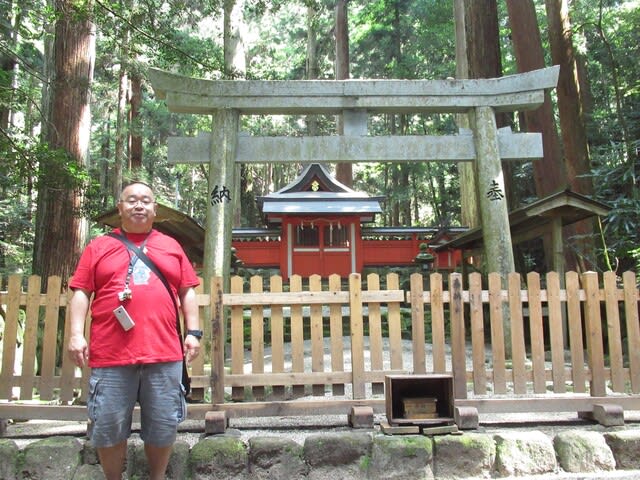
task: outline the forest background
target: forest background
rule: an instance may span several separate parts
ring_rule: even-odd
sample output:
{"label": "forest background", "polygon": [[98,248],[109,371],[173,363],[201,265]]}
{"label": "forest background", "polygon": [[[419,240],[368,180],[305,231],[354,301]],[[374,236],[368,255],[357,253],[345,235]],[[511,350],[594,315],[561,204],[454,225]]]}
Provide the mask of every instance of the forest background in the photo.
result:
{"label": "forest background", "polygon": [[[210,118],[169,113],[165,104],[157,100],[146,78],[147,68],[154,67],[197,78],[286,80],[297,79],[391,78],[402,79],[489,78],[560,64],[560,83],[537,113],[498,116],[498,124],[519,131],[543,131],[545,159],[504,165],[510,211],[566,187],[606,203],[613,208],[607,217],[567,232],[571,267],[640,271],[640,159],[640,1],[634,0],[271,0],[0,0],[0,281],[12,273],[59,275],[66,279],[71,274],[83,245],[102,230],[90,219],[114,206],[122,183],[134,178],[152,183],[159,201],[182,211],[205,224],[208,166],[167,164],[167,137],[194,136],[211,128]],[[477,219],[465,202],[469,199],[464,168],[450,162],[336,165],[337,178],[357,190],[387,197],[376,223],[387,226],[473,226]],[[255,199],[285,186],[299,173],[300,165],[242,165],[237,226],[264,226]],[[258,135],[332,135],[341,130],[339,117],[254,116],[243,117],[242,130]],[[456,134],[461,120],[452,115],[382,115],[370,118],[369,135]],[[516,263],[522,271],[545,270],[544,259],[526,248],[516,250]]]}

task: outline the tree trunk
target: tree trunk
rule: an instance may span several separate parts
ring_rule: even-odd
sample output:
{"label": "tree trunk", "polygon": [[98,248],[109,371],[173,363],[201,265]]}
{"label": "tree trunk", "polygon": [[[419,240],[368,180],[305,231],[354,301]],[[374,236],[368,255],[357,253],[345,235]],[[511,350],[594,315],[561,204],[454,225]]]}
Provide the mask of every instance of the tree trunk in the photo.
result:
{"label": "tree trunk", "polygon": [[36,238],[34,248],[34,272],[43,276],[60,275],[66,281],[73,271],[86,237],[86,222],[82,221],[81,209],[84,190],[80,181],[73,177],[74,165],[83,168],[87,163],[90,128],[90,90],[93,74],[95,51],[95,34],[91,18],[92,6],[90,0],[84,1],[56,0],[55,7],[57,17],[53,50],[54,73],[51,79],[50,114],[46,140],[52,150],[61,149],[67,156],[56,155],[54,160],[43,163],[40,167],[36,229]]}
{"label": "tree trunk", "polygon": [[[465,3],[465,19],[467,54],[469,70],[469,78],[496,78],[502,76],[502,68],[500,48],[497,0],[473,0]],[[518,203],[516,193],[512,187],[513,183],[512,179],[513,173],[512,165],[508,162],[503,162],[502,167],[504,173],[506,194],[510,207],[514,208]],[[496,113],[496,123],[498,128],[509,126],[512,122],[508,113]]]}
{"label": "tree trunk", "polygon": [[114,160],[113,189],[112,194],[114,199],[118,199],[124,183],[123,176],[124,163],[126,155],[125,148],[125,138],[128,138],[128,132],[126,128],[126,108],[128,100],[129,83],[126,65],[126,55],[123,51],[121,55],[121,59],[119,75],[118,99],[116,117],[114,155]]}
{"label": "tree trunk", "polygon": [[[2,75],[0,75],[0,91],[5,92],[2,96],[10,98],[11,86],[11,79],[14,66],[16,62],[14,58],[8,51],[0,50],[0,68],[2,71]],[[12,45],[11,36],[11,31],[8,27],[11,23],[11,18],[9,14],[12,8],[9,8],[0,15],[0,37],[5,45]],[[0,131],[6,131],[9,123],[9,113],[10,115],[9,101],[2,101],[0,104]]]}
{"label": "tree trunk", "polygon": [[[335,72],[336,80],[342,80],[350,78],[348,24],[347,0],[337,0],[335,8],[335,41],[336,51]],[[336,179],[345,185],[351,187],[353,183],[352,163],[338,163],[336,166]],[[338,116],[338,135],[344,135],[344,122],[342,116]]]}
{"label": "tree trunk", "polygon": [[[317,14],[315,7],[311,3],[307,7],[307,35],[306,78],[310,80],[318,79],[317,35],[315,22]],[[318,124],[316,115],[307,115],[306,118],[308,135],[313,136],[318,136]]]}
{"label": "tree trunk", "polygon": [[[460,187],[461,219],[462,225],[473,228],[478,226],[480,217],[479,212],[476,181],[475,170],[475,166],[470,162],[460,162],[458,165]],[[454,0],[454,17],[456,37],[456,78],[461,79],[465,79],[469,78],[469,73],[465,21],[465,0]],[[458,114],[456,117],[456,122],[459,129],[470,129],[469,119],[467,114]]]}
{"label": "tree trunk", "polygon": [[[534,179],[537,194],[540,199],[566,187],[566,174],[563,167],[561,147],[556,127],[551,100],[549,92],[545,92],[545,102],[540,108],[524,112],[525,131],[542,133],[544,158],[533,161]],[[544,55],[533,0],[507,0],[512,40],[519,73],[545,68]]]}
{"label": "tree trunk", "polygon": [[[586,195],[593,194],[593,187],[590,178],[585,175],[591,170],[582,101],[580,93],[567,0],[545,0],[552,60],[553,64],[560,65],[560,71],[557,90],[557,100],[568,184],[573,191]],[[594,259],[592,242],[589,240],[594,230],[591,221],[582,221],[568,228],[567,234],[578,238],[575,248],[581,252],[579,258],[569,254],[567,261],[567,270],[582,270],[595,268],[594,262],[585,262],[585,260]]]}
{"label": "tree trunk", "polygon": [[[243,33],[243,18],[244,0],[224,0],[224,66],[226,79],[242,79],[246,78],[246,63]],[[242,203],[240,200],[246,190],[246,165],[234,165],[233,185],[229,185],[232,189],[234,205],[231,211],[233,215],[233,226],[241,226],[242,210]]]}
{"label": "tree trunk", "polygon": [[575,58],[567,0],[545,0],[548,23],[552,60],[553,64],[560,65],[560,71],[557,90],[559,116],[569,184],[574,191],[588,195],[593,192],[591,180],[580,176],[589,172],[590,164],[584,119],[582,101],[579,88],[577,68]]}
{"label": "tree trunk", "polygon": [[142,154],[143,156],[140,117],[140,108],[142,100],[142,93],[141,78],[139,74],[132,74],[131,81],[129,104],[129,168],[133,170],[137,170],[142,168]]}
{"label": "tree trunk", "polygon": [[469,73],[469,78],[494,78],[502,75],[502,69],[498,36],[499,30],[498,25],[496,0],[473,0],[465,3],[465,20],[466,44]]}
{"label": "tree trunk", "polygon": [[[562,156],[562,149],[557,131],[550,94],[546,91],[543,105],[537,109],[522,112],[523,130],[530,132],[538,132],[542,133],[543,151],[543,158],[532,161],[535,189],[538,198],[543,198],[566,187],[567,183]],[[507,0],[507,5],[511,27],[511,36],[518,68],[518,72],[523,73],[545,67],[544,54],[533,0]],[[564,261],[559,263],[554,260],[558,258],[554,251],[550,236],[545,236],[543,240],[546,265],[556,271],[563,279]]]}
{"label": "tree trunk", "polygon": [[242,31],[244,0],[224,0],[224,50],[225,78],[230,79],[242,79],[246,77],[246,63],[244,41]]}

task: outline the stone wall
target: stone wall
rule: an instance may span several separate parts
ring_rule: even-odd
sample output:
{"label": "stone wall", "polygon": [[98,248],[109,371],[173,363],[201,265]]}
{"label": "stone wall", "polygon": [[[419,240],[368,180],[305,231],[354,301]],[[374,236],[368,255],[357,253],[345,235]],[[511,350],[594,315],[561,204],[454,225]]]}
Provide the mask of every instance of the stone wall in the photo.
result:
{"label": "stone wall", "polygon": [[[246,442],[230,433],[202,438],[192,446],[182,439],[176,443],[166,478],[175,480],[234,479],[338,480],[375,479],[432,479],[493,478],[536,476],[540,478],[609,478],[640,479],[640,430],[621,429],[602,432],[575,430],[564,431],[552,437],[540,431],[514,432],[491,434],[474,432],[430,437],[418,435],[384,435],[376,432],[354,430],[345,432],[312,434],[301,444],[283,437],[255,437]],[[30,479],[71,480],[104,479],[95,451],[88,443],[71,436],[58,436],[35,441],[21,448],[12,439],[0,439],[0,480]],[[141,443],[130,441],[129,447],[126,478],[140,480],[149,478]]]}

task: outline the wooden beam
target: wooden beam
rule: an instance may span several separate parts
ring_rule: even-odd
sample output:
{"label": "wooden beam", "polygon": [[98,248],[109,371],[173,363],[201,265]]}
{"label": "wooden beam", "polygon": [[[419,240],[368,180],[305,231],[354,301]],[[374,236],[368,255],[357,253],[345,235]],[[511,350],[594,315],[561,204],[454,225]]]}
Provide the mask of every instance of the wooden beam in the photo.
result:
{"label": "wooden beam", "polygon": [[626,395],[605,397],[601,396],[593,397],[571,394],[565,396],[543,395],[538,397],[510,398],[496,398],[474,399],[455,400],[455,406],[472,406],[478,409],[479,414],[496,413],[522,413],[567,412],[592,411],[594,404],[612,404],[622,406],[625,410],[636,411],[640,410],[640,397],[636,395]]}
{"label": "wooden beam", "polygon": [[[361,136],[265,137],[239,136],[235,159],[235,163],[281,163],[304,162],[366,162],[389,161],[407,162],[422,161],[474,161],[476,152],[473,135],[469,134],[438,136],[391,136],[371,137]],[[541,133],[514,133],[501,129],[498,135],[499,154],[502,160],[514,160],[537,159],[543,157]],[[196,137],[169,137],[168,142],[168,163],[209,163],[212,144],[210,134],[202,134]]]}
{"label": "wooden beam", "polygon": [[369,406],[373,408],[374,412],[379,414],[385,412],[385,399],[357,400],[332,400],[325,401],[291,401],[257,402],[230,403],[209,405],[211,410],[225,411],[229,418],[240,417],[254,417],[285,416],[289,415],[298,416],[329,415],[348,414],[354,406]]}

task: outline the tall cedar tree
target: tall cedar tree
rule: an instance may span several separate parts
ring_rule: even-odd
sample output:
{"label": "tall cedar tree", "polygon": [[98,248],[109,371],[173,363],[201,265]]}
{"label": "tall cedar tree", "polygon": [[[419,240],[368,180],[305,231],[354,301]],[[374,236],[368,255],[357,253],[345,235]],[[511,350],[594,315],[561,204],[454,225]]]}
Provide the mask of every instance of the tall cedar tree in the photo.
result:
{"label": "tall cedar tree", "polygon": [[92,0],[55,0],[56,19],[52,58],[48,59],[52,69],[50,79],[51,90],[48,98],[47,111],[49,123],[44,139],[52,151],[59,150],[67,153],[62,160],[61,155],[51,156],[57,160],[43,162],[40,166],[33,271],[42,276],[58,275],[66,280],[72,273],[85,240],[85,231],[80,210],[82,205],[83,189],[74,172],[85,168],[88,152],[91,120],[90,113],[90,91],[93,75],[95,52],[95,35],[92,19]]}
{"label": "tall cedar tree", "polygon": [[[475,0],[465,2],[465,20],[467,56],[469,71],[469,78],[496,78],[502,76],[502,68],[499,35],[497,0]],[[503,162],[503,168],[509,208],[513,209],[516,205],[511,179],[511,165],[507,162]],[[496,114],[496,123],[499,128],[509,125],[510,121],[508,114]]]}
{"label": "tall cedar tree", "polygon": [[[243,34],[243,21],[244,0],[225,0],[224,5],[224,60],[225,78],[230,79],[241,79],[246,78],[246,57]],[[235,202],[233,223],[236,227],[241,225],[242,211],[242,202],[240,201],[242,194],[247,191],[247,182],[246,165],[236,165],[234,169],[235,171],[235,191],[233,195]]]}
{"label": "tall cedar tree", "polygon": [[[557,100],[568,185],[575,192],[587,195],[593,194],[593,187],[589,176],[590,162],[582,100],[580,90],[579,73],[577,67],[567,0],[545,0],[552,61],[554,65],[560,65],[560,72],[557,90]],[[575,235],[579,240],[574,245],[578,256],[567,258],[567,266],[568,270],[595,268],[586,261],[593,257],[590,239],[593,230],[592,221],[585,220],[568,228],[567,235]]]}
{"label": "tall cedar tree", "polygon": [[[545,99],[543,105],[537,109],[523,112],[525,131],[542,133],[543,147],[543,158],[533,162],[534,179],[537,196],[541,198],[565,188],[566,182],[566,174],[563,167],[562,152],[556,127],[551,100],[549,92],[545,92]],[[533,0],[507,0],[506,4],[508,9],[509,19],[511,26],[511,35],[518,72],[523,73],[545,67],[544,54]]]}
{"label": "tall cedar tree", "polygon": [[[349,46],[348,13],[347,6],[348,0],[337,0],[335,8],[335,39],[336,45],[335,76],[336,80],[342,80],[350,78]],[[349,187],[353,186],[352,163],[338,163],[336,166],[336,179]],[[341,116],[338,121],[338,134],[344,134],[344,123]]]}
{"label": "tall cedar tree", "polygon": [[[562,156],[562,150],[554,116],[550,93],[546,91],[543,105],[536,109],[523,112],[521,116],[523,120],[523,130],[530,132],[538,132],[542,134],[543,150],[543,158],[532,161],[535,188],[535,192],[538,198],[543,198],[566,187],[567,179]],[[507,0],[511,36],[518,72],[523,73],[545,67],[544,53],[533,0]],[[554,265],[552,248],[549,236],[543,237],[546,264],[562,271],[560,265]],[[525,266],[521,263],[519,270],[525,270]],[[517,256],[516,261],[522,261],[522,256]]]}
{"label": "tall cedar tree", "polygon": [[11,13],[12,9],[12,2],[9,2],[8,8],[4,11],[0,12],[0,42],[9,47],[0,50],[0,87],[3,93],[0,99],[0,133],[7,132],[7,128],[9,124],[9,117],[10,113],[9,100],[12,95],[13,90],[12,83],[13,74],[16,63],[16,59],[12,52],[16,51],[15,46],[15,36],[11,27],[12,23]]}

